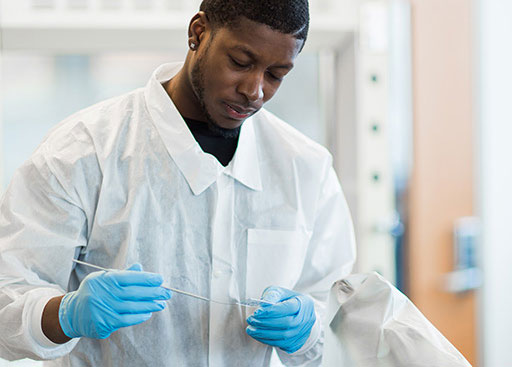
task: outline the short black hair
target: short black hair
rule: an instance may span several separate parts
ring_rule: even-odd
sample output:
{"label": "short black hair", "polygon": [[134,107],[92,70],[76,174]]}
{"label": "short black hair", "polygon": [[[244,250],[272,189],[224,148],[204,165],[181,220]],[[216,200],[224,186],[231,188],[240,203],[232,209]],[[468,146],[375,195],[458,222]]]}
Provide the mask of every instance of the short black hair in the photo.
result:
{"label": "short black hair", "polygon": [[297,39],[306,41],[309,28],[309,7],[308,0],[203,0],[200,6],[200,11],[203,11],[211,22],[215,25],[228,26],[235,26],[241,16],[253,21],[264,24],[275,30],[285,34],[293,34]]}

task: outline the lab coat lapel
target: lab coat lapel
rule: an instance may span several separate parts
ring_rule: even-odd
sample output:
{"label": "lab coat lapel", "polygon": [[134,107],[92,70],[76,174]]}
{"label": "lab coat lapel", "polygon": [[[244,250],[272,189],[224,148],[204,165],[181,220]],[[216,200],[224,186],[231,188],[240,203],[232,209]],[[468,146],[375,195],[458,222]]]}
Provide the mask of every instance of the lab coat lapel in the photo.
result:
{"label": "lab coat lapel", "polygon": [[254,118],[249,118],[243,123],[240,134],[238,145],[232,162],[228,165],[226,173],[249,188],[258,191],[262,191],[262,186],[260,170],[260,161],[258,153],[258,148],[256,136],[254,128]]}
{"label": "lab coat lapel", "polygon": [[224,171],[224,167],[211,155],[204,153],[190,131],[179,112],[161,84],[170,79],[178,72],[183,64],[179,63],[177,64],[165,64],[159,67],[153,74],[146,87],[144,92],[147,106],[152,120],[162,139],[170,155],[184,176],[194,194],[198,195],[208,188],[211,184],[215,182],[220,174]]}

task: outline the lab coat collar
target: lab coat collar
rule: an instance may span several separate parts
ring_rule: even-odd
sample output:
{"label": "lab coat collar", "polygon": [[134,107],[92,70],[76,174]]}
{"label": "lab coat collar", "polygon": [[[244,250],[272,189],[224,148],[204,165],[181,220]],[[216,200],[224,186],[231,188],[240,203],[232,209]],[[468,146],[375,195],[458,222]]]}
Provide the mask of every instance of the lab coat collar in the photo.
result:
{"label": "lab coat collar", "polygon": [[258,191],[262,190],[260,171],[256,140],[252,119],[246,120],[241,129],[237,150],[234,157],[227,167],[223,167],[217,159],[212,155],[204,152],[196,141],[176,107],[162,86],[162,83],[172,78],[182,67],[182,63],[163,64],[155,70],[144,91],[146,102],[150,115],[170,155],[184,176],[194,194],[199,195],[218,179],[220,175],[224,173],[229,175],[251,189]]}
{"label": "lab coat collar", "polygon": [[232,160],[226,168],[226,173],[246,186],[256,191],[262,191],[262,186],[259,161],[258,154],[258,150],[254,128],[254,123],[253,118],[248,118],[242,125],[236,152]]}

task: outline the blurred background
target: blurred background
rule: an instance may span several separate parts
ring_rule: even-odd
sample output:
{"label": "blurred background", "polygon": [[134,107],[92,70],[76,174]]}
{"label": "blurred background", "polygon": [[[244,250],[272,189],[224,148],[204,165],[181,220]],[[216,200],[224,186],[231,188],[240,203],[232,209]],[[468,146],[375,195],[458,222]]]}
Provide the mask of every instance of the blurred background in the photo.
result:
{"label": "blurred background", "polygon": [[[512,199],[512,120],[509,108],[512,104],[512,45],[511,0],[311,0],[311,32],[305,50],[268,108],[315,140],[328,147],[335,157],[335,166],[351,208],[357,232],[358,254],[356,272],[378,271],[402,290],[474,366],[497,367],[512,366],[508,335],[512,322],[512,298],[505,287],[511,279]],[[184,60],[187,49],[186,28],[201,1],[193,0],[0,0],[0,192],[5,190],[13,174],[55,124],[73,112],[107,98],[144,86],[154,69],[163,62]],[[41,366],[39,361],[0,362],[0,366]]]}

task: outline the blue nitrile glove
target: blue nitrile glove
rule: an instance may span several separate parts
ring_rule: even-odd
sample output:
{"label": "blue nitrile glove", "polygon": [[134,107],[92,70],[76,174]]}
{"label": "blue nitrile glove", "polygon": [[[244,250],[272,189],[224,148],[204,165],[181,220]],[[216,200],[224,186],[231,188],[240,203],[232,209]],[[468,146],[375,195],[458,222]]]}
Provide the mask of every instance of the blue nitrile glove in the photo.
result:
{"label": "blue nitrile glove", "polygon": [[135,264],[125,270],[108,272],[102,271],[89,274],[81,283],[77,291],[66,294],[61,300],[59,312],[59,321],[63,331],[69,338],[86,337],[100,339],[106,338],[113,332],[120,328],[135,325],[147,321],[153,312],[162,311],[165,307],[165,300],[170,299],[171,295],[170,291],[160,286],[164,280],[159,274],[143,272],[140,264]]}
{"label": "blue nitrile glove", "polygon": [[267,305],[263,304],[254,314],[247,319],[249,325],[246,330],[247,334],[259,341],[265,344],[278,347],[288,353],[292,353],[298,350],[304,345],[308,338],[316,319],[313,300],[309,297],[284,288],[272,286],[263,291],[262,300],[275,304]]}

